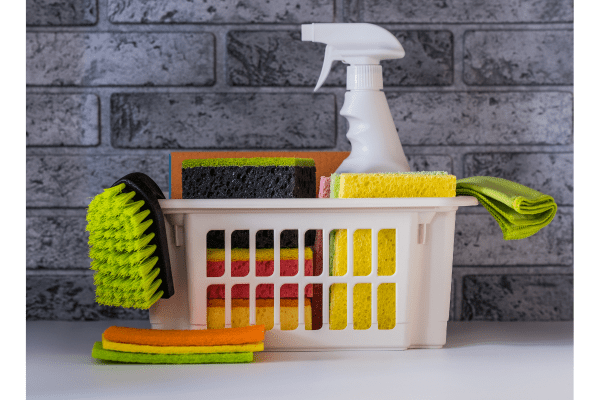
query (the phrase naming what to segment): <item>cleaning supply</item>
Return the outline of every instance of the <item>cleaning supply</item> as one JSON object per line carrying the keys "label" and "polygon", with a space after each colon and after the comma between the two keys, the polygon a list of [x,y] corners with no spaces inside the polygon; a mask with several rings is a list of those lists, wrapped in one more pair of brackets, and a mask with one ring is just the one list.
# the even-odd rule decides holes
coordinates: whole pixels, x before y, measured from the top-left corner
{"label": "cleaning supply", "polygon": [[[316,177],[323,176],[329,176],[338,168],[340,164],[350,153],[348,152],[324,151],[248,151],[244,150],[243,152],[237,151],[193,151],[183,152],[181,151],[171,152],[169,158],[169,186],[170,190],[169,195],[169,199],[182,199],[182,167],[183,161],[193,159],[211,159],[238,158],[242,157],[249,158],[306,158],[313,159],[315,163]],[[317,181],[315,183],[315,194],[318,190]]]}
{"label": "cleaning supply", "polygon": [[327,177],[323,176],[320,179],[320,186],[318,198],[329,198],[330,196],[330,187],[331,177]]}
{"label": "cleaning supply", "polygon": [[[187,159],[182,161],[182,186],[183,198],[292,198],[315,197],[316,191],[315,164],[313,159],[282,157],[251,157],[253,158]],[[224,275],[225,265],[225,231],[214,230],[207,233],[207,277],[218,277]],[[231,276],[246,276],[249,271],[249,230],[237,230],[231,233]],[[283,230],[280,236],[280,276],[294,276],[298,270],[298,230]],[[259,230],[256,235],[256,276],[271,276],[274,270],[274,239],[272,230]],[[298,322],[298,285],[283,285],[280,292],[281,306],[281,328],[294,329]],[[208,307],[207,324],[209,329],[222,328],[225,323],[224,302],[217,301],[225,298],[225,285],[216,284],[208,287],[207,293]],[[249,299],[249,284],[234,285],[231,292],[232,300],[232,326],[246,326],[249,322],[249,303],[243,301]],[[256,299],[268,301],[256,303],[257,321],[269,327],[274,323],[273,313],[274,285],[263,284],[256,287]],[[304,257],[304,273],[310,276],[312,272],[312,250],[306,247]],[[312,285],[305,287],[305,313],[311,314],[310,298],[312,294]],[[314,242],[315,231],[308,231],[305,236],[305,245],[310,247]],[[310,329],[311,325],[307,323],[305,328]],[[285,302],[296,302],[286,306]]]}
{"label": "cleaning supply", "polygon": [[188,363],[230,363],[249,362],[253,361],[253,352],[264,350],[264,326],[257,326],[216,330],[189,331],[173,330],[156,330],[131,328],[111,326],[102,334],[102,342],[95,342],[92,351],[92,357],[99,359],[118,362],[141,363],[177,364]]}
{"label": "cleaning supply", "polygon": [[264,350],[264,343],[260,342],[251,344],[231,345],[197,346],[158,346],[142,345],[112,342],[103,338],[102,343],[103,349],[123,352],[136,353],[169,354],[204,354],[227,353],[260,352]]}
{"label": "cleaning supply", "polygon": [[163,193],[153,180],[143,173],[132,173],[120,179],[102,193],[94,197],[89,206],[86,217],[89,234],[91,269],[95,271],[94,280],[96,287],[96,301],[103,305],[147,309],[159,299],[172,297],[174,291],[164,221],[158,199],[164,199]]}
{"label": "cleaning supply", "polygon": [[[280,330],[292,330],[298,328],[298,299],[286,298],[280,298]],[[207,311],[207,325],[208,329],[221,329],[225,328],[225,301],[222,299],[209,299]],[[265,327],[265,330],[271,330],[274,326],[274,298],[267,299],[256,299],[256,323]],[[249,299],[231,299],[231,327],[244,327],[249,325]],[[305,297],[304,302],[305,330],[311,330],[312,326],[312,307],[310,299]]]}
{"label": "cleaning supply", "polygon": [[[295,329],[298,323],[297,307],[298,303],[298,285],[283,284],[280,290],[281,317],[281,329]],[[209,329],[223,328],[225,323],[224,303],[225,293],[225,286],[219,283],[207,288],[208,305],[207,325]],[[256,301],[257,324],[261,324],[270,330],[274,323],[273,314],[274,285],[269,284],[259,284],[256,288]],[[231,287],[232,305],[232,327],[249,325],[249,284],[238,284]],[[223,276],[225,268],[225,249],[207,249],[207,276],[212,277]],[[256,276],[271,276],[274,271],[274,249],[257,249],[255,253],[256,267]],[[231,249],[231,276],[247,276],[249,272],[249,249]],[[280,276],[291,276],[296,275],[298,268],[298,249],[281,248],[280,253]],[[313,284],[305,286],[305,319],[306,329],[311,329],[311,299],[313,295]],[[311,276],[313,271],[313,253],[311,247],[305,247],[304,262],[304,276]]]}
{"label": "cleaning supply", "polygon": [[102,337],[110,342],[155,346],[209,346],[250,344],[260,342],[264,340],[264,327],[260,325],[254,325],[245,327],[235,328],[204,330],[172,330],[144,329],[112,326],[106,329]]}
{"label": "cleaning supply", "polygon": [[383,84],[381,60],[402,58],[406,53],[394,35],[382,28],[375,25],[363,23],[315,23],[302,25],[302,40],[327,44],[323,65],[315,90],[319,89],[326,79],[334,61],[338,60],[347,64],[347,90],[340,114],[348,119],[349,127],[347,137],[352,146],[351,154],[340,165],[335,173],[405,172],[410,171],[386,98],[382,90]]}
{"label": "cleaning supply", "polygon": [[[259,249],[255,250],[256,270],[256,276],[269,276],[273,274],[274,268],[274,251],[271,247],[270,249]],[[291,276],[296,275],[298,268],[298,249],[292,248],[282,248],[280,251],[280,276]],[[222,276],[224,272],[225,249],[207,248],[207,276],[212,277]],[[249,271],[249,250],[247,249],[231,248],[232,276],[246,276]],[[312,261],[313,253],[311,247],[304,247],[304,273],[308,276],[312,276]]]}
{"label": "cleaning supply", "polygon": [[460,196],[474,196],[486,208],[499,224],[505,240],[513,240],[526,238],[536,233],[552,221],[557,211],[557,205],[552,197],[517,183],[500,178],[483,176],[477,176],[457,180],[456,194]]}
{"label": "cleaning supply", "polygon": [[424,171],[420,172],[390,173],[357,173],[331,174],[331,188],[330,192],[332,198],[370,198],[435,197],[454,197],[456,193],[456,176],[451,175],[444,171]]}
{"label": "cleaning supply", "polygon": [[[323,284],[313,284],[312,313],[312,317],[313,329],[321,329],[323,322]],[[313,248],[313,270],[315,276],[319,276],[323,271],[323,230],[316,230],[315,242]],[[330,177],[321,176],[319,190],[318,198],[330,198]]]}
{"label": "cleaning supply", "polygon": [[253,361],[253,352],[231,353],[210,353],[188,354],[160,354],[123,352],[104,349],[101,342],[95,342],[92,351],[92,357],[101,360],[125,363],[160,364],[200,364],[223,363],[248,363]]}
{"label": "cleaning supply", "polygon": [[[454,197],[456,192],[456,177],[443,171],[392,173],[354,173],[332,174],[330,181],[330,197],[335,198],[425,197]],[[395,272],[396,233],[394,229],[381,229],[378,234],[378,266],[377,275],[388,276]],[[395,325],[395,283],[383,283],[378,286],[377,293],[378,298],[377,311],[378,329],[392,329]],[[354,289],[353,308],[353,329],[368,329],[371,324],[371,284],[357,284]],[[355,232],[353,240],[354,252],[354,276],[367,276],[371,271],[371,231],[366,229],[360,229]],[[347,284],[340,283],[330,286],[330,329],[345,329],[347,321]],[[333,230],[330,239],[330,275],[335,276],[345,275],[347,271],[347,230]]]}
{"label": "cleaning supply", "polygon": [[184,160],[182,164],[182,199],[229,198],[316,198],[316,180],[314,160],[298,158],[233,158],[229,159],[204,159]]}
{"label": "cleaning supply", "polygon": [[[272,276],[274,269],[274,249],[257,249],[255,254],[256,264],[256,276]],[[231,276],[246,276],[249,272],[249,249],[231,249]],[[207,249],[207,276],[212,277],[222,276],[225,269],[225,251],[221,249]],[[296,275],[298,268],[298,249],[280,249],[280,276],[291,276]],[[249,295],[249,285],[237,285],[232,288],[232,299],[247,299]],[[312,261],[313,253],[311,247],[305,247],[304,276],[312,276]],[[256,298],[273,298],[273,288],[270,284],[267,290],[266,285],[258,285],[256,293]],[[224,285],[212,285],[208,291],[208,298],[224,298]],[[298,290],[296,286],[292,287],[284,285],[281,291],[281,298],[298,298]],[[307,296],[312,297],[312,287],[308,285]]]}

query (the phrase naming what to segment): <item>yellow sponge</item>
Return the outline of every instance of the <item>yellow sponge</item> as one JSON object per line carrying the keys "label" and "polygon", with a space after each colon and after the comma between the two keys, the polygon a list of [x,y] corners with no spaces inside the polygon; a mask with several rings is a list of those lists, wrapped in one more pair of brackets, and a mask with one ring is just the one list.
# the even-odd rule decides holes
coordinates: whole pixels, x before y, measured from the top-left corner
{"label": "yellow sponge", "polygon": [[103,336],[102,341],[103,349],[123,352],[138,353],[165,354],[198,354],[203,353],[207,354],[214,353],[229,353],[252,352],[264,351],[264,343],[262,342],[248,344],[230,345],[198,346],[161,346],[145,345],[122,343],[114,342],[107,340]]}
{"label": "yellow sponge", "polygon": [[[298,299],[280,299],[280,318],[281,330],[295,330],[298,326]],[[225,304],[223,299],[208,299],[207,319],[208,329],[223,329],[225,326]],[[272,329],[274,325],[274,299],[256,299],[256,324],[264,326],[266,331]],[[240,327],[249,326],[249,303],[248,299],[232,299],[231,321],[232,327]],[[305,330],[312,330],[312,309],[310,300],[305,297],[304,317],[305,315]]]}
{"label": "yellow sponge", "polygon": [[[355,286],[353,300],[353,329],[368,329],[371,325],[371,284],[362,283]],[[378,306],[378,329],[392,329],[395,325],[395,283],[384,283],[377,288]],[[354,237],[354,276],[367,276],[371,270],[371,231],[366,229],[356,230]],[[395,271],[395,230],[387,229],[378,232],[378,275],[392,275]],[[347,284],[332,284],[330,291],[330,329],[337,330],[346,328],[347,323]],[[331,275],[338,277],[347,273],[347,230],[337,230],[334,241],[334,254]]]}
{"label": "yellow sponge", "polygon": [[[402,197],[456,197],[456,177],[441,171],[432,172],[384,173],[356,173],[332,174],[330,197],[335,198],[379,198]],[[395,298],[396,286],[392,282],[379,285],[377,292],[378,299],[378,329],[391,329],[396,325],[395,315],[396,309]],[[355,284],[353,300],[353,329],[368,329],[371,325],[371,284]],[[356,230],[354,237],[354,276],[364,276],[370,274],[371,264],[371,231],[366,229]],[[386,229],[378,232],[378,275],[392,275],[395,271],[395,229]],[[347,322],[347,284],[332,284],[330,291],[330,329],[345,329]],[[337,230],[332,232],[334,238],[332,242],[333,250],[330,259],[330,274],[334,276],[344,275],[347,271],[347,230]]]}
{"label": "yellow sponge", "polygon": [[331,174],[331,197],[336,198],[381,198],[404,197],[456,197],[456,177],[441,171],[426,172],[388,173],[355,173]]}

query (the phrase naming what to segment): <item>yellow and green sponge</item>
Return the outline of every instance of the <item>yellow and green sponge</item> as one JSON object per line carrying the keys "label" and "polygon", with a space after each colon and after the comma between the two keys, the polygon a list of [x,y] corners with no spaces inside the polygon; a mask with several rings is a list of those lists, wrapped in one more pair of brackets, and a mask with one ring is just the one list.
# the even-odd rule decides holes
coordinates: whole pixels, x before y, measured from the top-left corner
{"label": "yellow and green sponge", "polygon": [[[354,173],[332,174],[330,184],[330,198],[377,198],[412,197],[456,197],[456,177],[442,171],[428,172],[384,173]],[[377,288],[378,304],[378,329],[391,329],[396,325],[395,314],[396,309],[395,298],[396,285],[392,283],[384,283]],[[378,232],[378,275],[392,275],[395,271],[396,229],[385,229]],[[353,329],[368,329],[371,325],[371,284],[364,284],[355,285],[353,301]],[[364,276],[369,274],[371,269],[371,231],[366,229],[356,230],[354,237],[354,276]],[[330,329],[336,330],[345,329],[347,322],[347,284],[332,284],[330,291]],[[347,230],[334,230],[330,236],[330,274],[336,277],[347,273]]]}

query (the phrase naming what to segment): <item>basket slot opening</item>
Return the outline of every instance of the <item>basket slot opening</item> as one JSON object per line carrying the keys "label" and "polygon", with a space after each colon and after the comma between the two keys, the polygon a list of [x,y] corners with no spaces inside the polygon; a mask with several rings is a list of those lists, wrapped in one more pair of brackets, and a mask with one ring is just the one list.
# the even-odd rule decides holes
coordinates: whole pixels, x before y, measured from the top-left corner
{"label": "basket slot opening", "polygon": [[211,230],[206,234],[207,274],[208,277],[223,277],[225,270],[225,231],[221,230]]}
{"label": "basket slot opening", "polygon": [[298,239],[298,230],[293,230],[287,229],[281,231],[280,238],[280,276],[295,276],[298,274],[299,266],[299,253],[298,248],[299,244]]}
{"label": "basket slot opening", "polygon": [[255,297],[256,301],[256,325],[264,325],[266,330],[271,330],[274,326],[274,284],[259,284],[256,288],[256,293]]}
{"label": "basket slot opening", "polygon": [[223,329],[225,326],[225,285],[219,284],[215,284],[213,285],[209,285],[207,289],[207,329]]}
{"label": "basket slot opening", "polygon": [[303,297],[299,303],[298,290],[298,284],[283,284],[280,289],[280,312],[281,330],[294,330],[298,328],[299,322],[299,314],[298,310],[300,305],[304,304]]}
{"label": "basket slot opening", "polygon": [[[329,309],[330,329],[337,330],[345,329],[349,325],[358,330],[369,329],[376,324],[379,329],[393,329],[395,325],[396,303],[395,292],[396,288],[394,283],[383,283],[378,286],[375,294],[375,286],[368,282],[370,277],[375,276],[374,270],[378,276],[393,276],[396,272],[396,229],[360,229],[352,230],[352,247],[348,248],[348,231],[344,229],[336,229],[329,234],[329,270],[330,276],[344,276],[349,273],[348,262],[350,260],[352,276],[366,278],[350,283],[332,283],[329,293]],[[352,285],[348,293],[348,284]]]}
{"label": "basket slot opening", "polygon": [[[323,325],[323,284],[312,284],[312,294],[311,303],[312,313],[311,317],[312,321],[312,330],[320,330]],[[308,237],[310,232],[314,232],[315,237],[314,244],[312,248],[313,252],[312,263],[312,276],[321,276],[323,272],[323,245],[324,247],[323,238],[323,230],[308,230],[305,235],[305,243],[309,243]]]}
{"label": "basket slot opening", "polygon": [[396,325],[396,283],[382,283],[377,288],[377,322],[379,330],[387,330],[394,329]]}
{"label": "basket slot opening", "polygon": [[323,319],[322,315],[323,309],[322,305],[323,297],[322,299],[323,285],[321,284],[310,284],[305,286],[304,295],[306,300],[305,309],[305,330],[318,330],[322,329],[323,323]]}
{"label": "basket slot opening", "polygon": [[274,272],[274,230],[258,230],[255,235],[256,251],[256,276],[272,276]]}

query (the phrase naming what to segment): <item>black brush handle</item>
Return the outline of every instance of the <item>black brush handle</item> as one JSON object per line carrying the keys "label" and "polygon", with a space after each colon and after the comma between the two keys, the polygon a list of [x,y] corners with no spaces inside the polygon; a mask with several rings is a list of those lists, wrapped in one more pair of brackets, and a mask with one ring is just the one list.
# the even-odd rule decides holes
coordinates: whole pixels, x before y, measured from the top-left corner
{"label": "black brush handle", "polygon": [[170,298],[174,293],[174,289],[171,268],[164,217],[158,199],[165,199],[165,196],[156,183],[147,175],[139,172],[135,172],[127,175],[115,182],[112,186],[113,187],[125,182],[126,187],[123,192],[135,191],[134,201],[144,200],[145,204],[150,211],[150,217],[154,222],[150,228],[156,235],[149,244],[156,245],[156,255],[159,259],[156,266],[158,266],[160,271],[158,276],[162,281],[159,290],[163,290],[163,294],[162,298]]}

